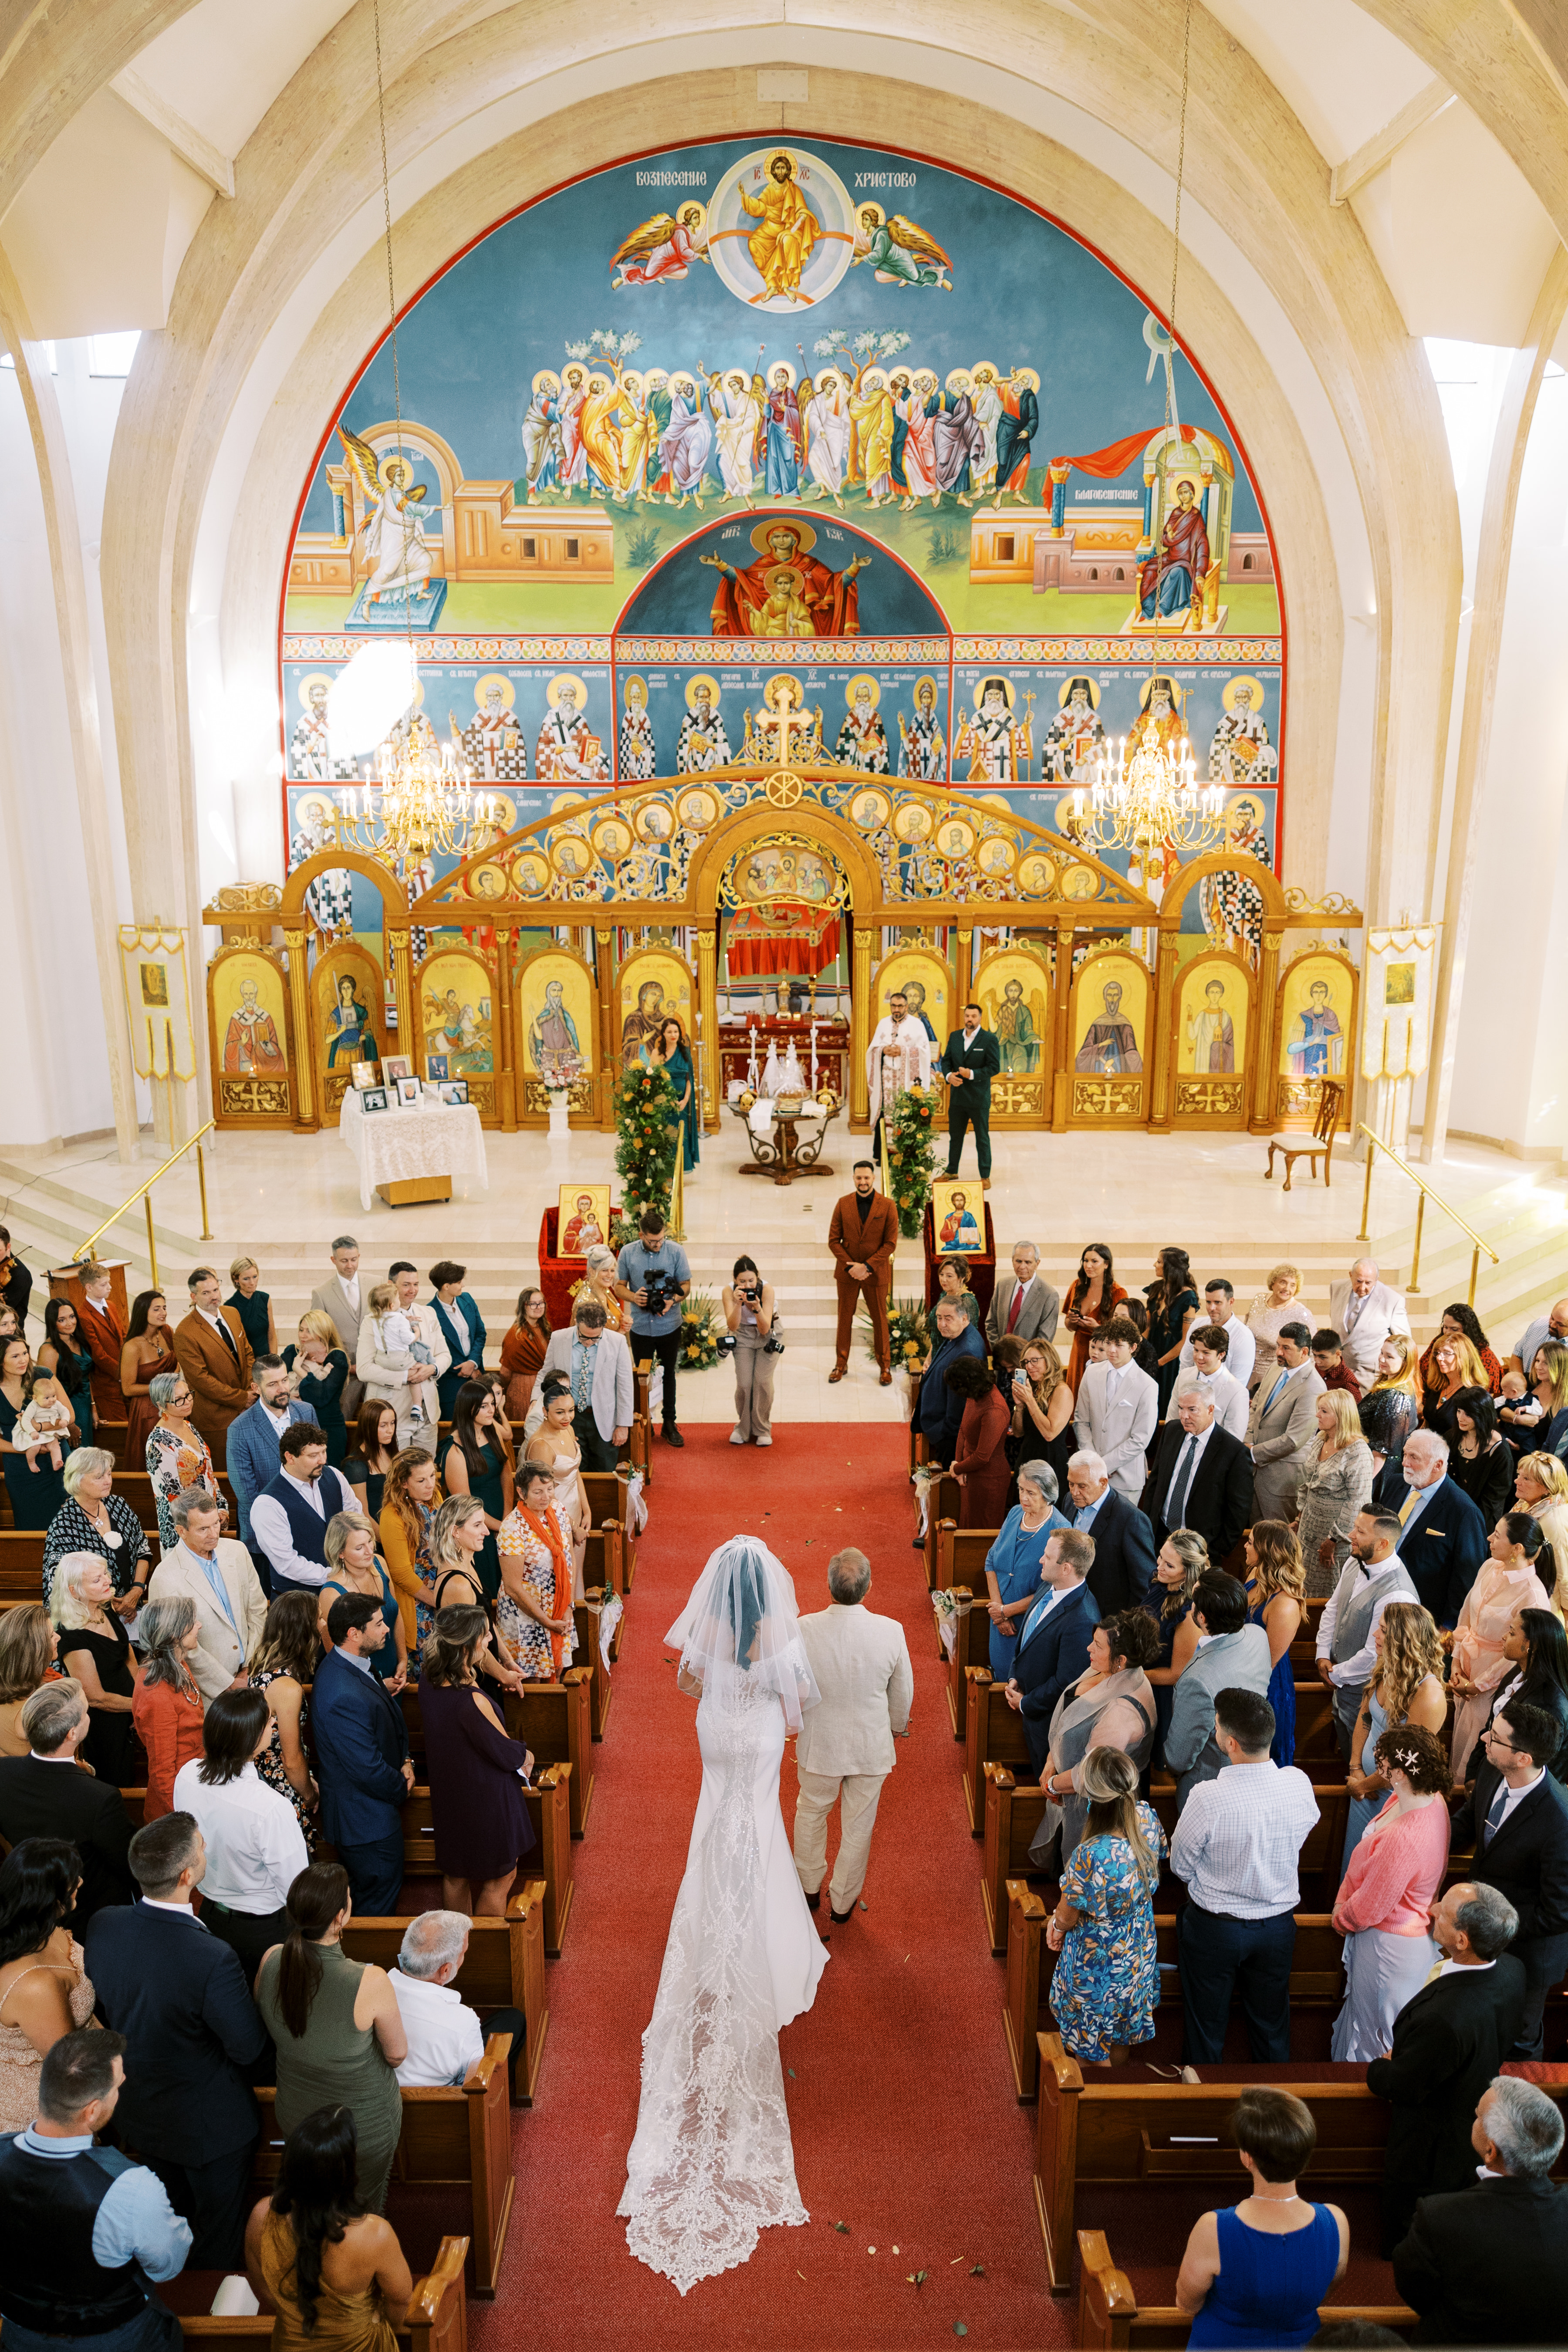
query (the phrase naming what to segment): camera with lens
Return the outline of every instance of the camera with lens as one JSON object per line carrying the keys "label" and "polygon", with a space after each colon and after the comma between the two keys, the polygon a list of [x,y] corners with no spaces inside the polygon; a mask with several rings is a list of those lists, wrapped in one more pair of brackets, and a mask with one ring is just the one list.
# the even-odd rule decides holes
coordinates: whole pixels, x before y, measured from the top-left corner
{"label": "camera with lens", "polygon": [[651,1317],[659,1317],[668,1311],[677,1286],[670,1274],[666,1269],[650,1269],[646,1275],[644,1284],[646,1304],[645,1312]]}

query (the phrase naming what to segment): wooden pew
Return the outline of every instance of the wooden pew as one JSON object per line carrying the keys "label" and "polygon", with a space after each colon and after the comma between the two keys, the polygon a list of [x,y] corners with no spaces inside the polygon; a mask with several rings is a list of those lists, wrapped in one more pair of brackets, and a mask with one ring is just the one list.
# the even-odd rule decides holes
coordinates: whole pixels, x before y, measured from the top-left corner
{"label": "wooden pew", "polygon": [[623,1597],[631,1590],[635,1575],[637,1538],[629,1534],[626,1492],[629,1479],[629,1465],[614,1473],[581,1472],[581,1484],[587,1501],[594,1528],[605,1532],[606,1538],[603,1560],[603,1573],[587,1580],[602,1582]]}
{"label": "wooden pew", "polygon": [[592,1669],[584,1665],[567,1668],[558,1683],[526,1683],[521,1690],[504,1695],[508,1735],[525,1743],[534,1753],[536,1767],[568,1762],[572,1768],[569,1787],[571,1833],[574,1838],[583,1837],[593,1799],[595,1777],[592,1760],[591,1701]]}
{"label": "wooden pew", "polygon": [[[1039,2084],[1034,2187],[1052,2292],[1065,2294],[1070,2288],[1077,2192],[1080,2186],[1214,2185],[1215,2201],[1233,2200],[1237,2162],[1226,2135],[1231,2110],[1246,2082],[1132,2083],[1084,2075],[1055,2033],[1038,2035]],[[1360,2068],[1345,2068],[1342,2080],[1289,2080],[1284,2070],[1268,2070],[1268,2081],[1289,2089],[1310,2108],[1318,2130],[1317,2147],[1308,2168],[1311,2196],[1321,2196],[1337,2185],[1372,2185],[1383,2178],[1390,2107],[1367,2090]],[[1568,2101],[1568,2085],[1546,2085],[1549,2096]]]}
{"label": "wooden pew", "polygon": [[1302,1619],[1289,1651],[1294,1680],[1299,1684],[1315,1679],[1316,1640],[1319,1623],[1325,1602],[1320,1599],[1304,1600]]}
{"label": "wooden pew", "polygon": [[631,1465],[642,1471],[646,1486],[649,1489],[654,1482],[652,1436],[649,1395],[655,1360],[651,1356],[637,1358],[636,1340],[628,1334],[628,1343],[633,1354],[635,1402],[634,1418],[628,1443],[628,1458]]}
{"label": "wooden pew", "polygon": [[540,1768],[536,1762],[533,1788],[524,1793],[538,1847],[538,1858],[530,1867],[538,1871],[544,1880],[543,1941],[547,1958],[560,1957],[574,1893],[574,1860],[571,1832],[569,1789],[573,1768],[567,1762]]}
{"label": "wooden pew", "polygon": [[[1048,1996],[1057,1958],[1046,1943],[1045,1926],[1055,1903],[1048,1904],[1023,1879],[1007,1881],[1007,1947],[1004,2023],[1017,2098],[1026,2105],[1037,2095],[1039,2037],[1056,2031]],[[1331,1915],[1300,1912],[1289,1988],[1292,2012],[1307,2010],[1337,2011],[1344,1994],[1342,1937],[1332,1927]],[[1175,1914],[1155,1912],[1161,2010],[1182,2006],[1183,1995],[1175,1967],[1177,1957],[1177,1923]]]}
{"label": "wooden pew", "polygon": [[1032,1769],[1021,1716],[1007,1704],[1003,1685],[994,1684],[988,1666],[968,1666],[964,1669],[966,1691],[963,1782],[965,1803],[972,1834],[978,1838],[984,1835],[985,1766],[989,1761],[1004,1764],[1025,1777],[1037,1778]]}
{"label": "wooden pew", "polygon": [[[494,2036],[461,2087],[402,2091],[403,2125],[392,2174],[394,2185],[467,2187],[471,2200],[470,2254],[475,2294],[488,2299],[495,2296],[514,2199],[506,2042]],[[276,2088],[265,2085],[255,2090],[263,2123],[256,2166],[264,2181],[277,2178],[284,2137],[276,2121]]]}
{"label": "wooden pew", "polygon": [[[0,1531],[0,1604],[37,1602],[44,1599],[43,1561],[47,1530],[22,1531],[7,1528]],[[154,1531],[148,1536],[148,1567],[155,1568],[161,1556],[158,1537]]]}
{"label": "wooden pew", "polygon": [[[543,1942],[544,1882],[532,1878],[514,1892],[504,1918],[472,1918],[468,1950],[452,1986],[482,2018],[498,2008],[515,2008],[525,2020],[525,2048],[514,2073],[519,2105],[531,2105],[539,2078],[549,2020]],[[394,1969],[409,1918],[353,1916],[342,1933],[342,1949],[349,1958]],[[406,1870],[410,1809],[404,1809]]]}
{"label": "wooden pew", "polygon": [[982,1874],[982,1896],[991,1950],[994,1957],[1005,1958],[1008,1948],[1008,1881],[1026,1877],[1032,1868],[1028,1851],[1039,1829],[1047,1801],[1027,1764],[1018,1770],[990,1760],[984,1765],[984,1843]]}
{"label": "wooden pew", "polygon": [[[599,1640],[600,1612],[609,1594],[607,1586],[591,1580],[585,1586],[585,1601],[574,1607],[578,1664],[586,1664],[590,1671],[590,1719],[592,1741],[602,1742],[613,1696],[612,1666],[606,1665]],[[610,1645],[611,1664],[617,1663],[626,1623],[624,1613],[616,1628]],[[591,1560],[595,1536],[589,1536],[589,1557]]]}
{"label": "wooden pew", "polygon": [[984,1564],[997,1530],[960,1529],[951,1518],[943,1518],[937,1528],[938,1556],[933,1590],[969,1591],[975,1596],[975,1607],[954,1620],[955,1638],[952,1655],[942,1654],[947,1672],[949,1710],[955,1741],[965,1738],[966,1703],[964,1671],[969,1664],[990,1665],[990,1620],[984,1606],[986,1596]]}
{"label": "wooden pew", "polygon": [[[416,2281],[404,2322],[395,2332],[398,2344],[408,2352],[467,2352],[467,2320],[463,2277],[470,2242],[467,2236],[444,2236],[430,2273]],[[180,2315],[182,2336],[187,2342],[220,2347],[225,2343],[256,2346],[269,2342],[275,2322],[270,2315],[221,2315],[208,2313]]]}
{"label": "wooden pew", "polygon": [[[929,1491],[927,1525],[922,1545],[923,1562],[928,1591],[935,1591],[942,1581],[940,1570],[940,1530],[944,1522],[956,1528],[963,1491],[950,1474],[942,1473],[932,1484]],[[921,1443],[923,1460],[923,1439]]]}
{"label": "wooden pew", "polygon": [[[1081,2352],[1184,2352],[1193,2322],[1173,2304],[1140,2307],[1127,2275],[1116,2268],[1103,2231],[1080,2230],[1077,2233],[1080,2272],[1076,2326],[1072,2340]],[[1356,2322],[1382,2327],[1408,2337],[1417,2323],[1417,2315],[1401,2303],[1380,2305],[1324,2305],[1318,2307],[1321,2324]]]}

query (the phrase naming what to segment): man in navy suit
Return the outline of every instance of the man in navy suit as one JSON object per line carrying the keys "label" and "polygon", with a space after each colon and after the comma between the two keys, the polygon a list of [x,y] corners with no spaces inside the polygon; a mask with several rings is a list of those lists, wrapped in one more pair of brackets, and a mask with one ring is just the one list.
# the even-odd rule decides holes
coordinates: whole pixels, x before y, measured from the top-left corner
{"label": "man in navy suit", "polygon": [[363,1595],[339,1596],[328,1613],[327,1631],[333,1646],[316,1669],[310,1718],[321,1800],[321,1825],[348,1874],[355,1912],[363,1916],[386,1916],[394,1914],[403,1881],[402,1807],[413,1787],[414,1774],[402,1710],[372,1671],[370,1656],[388,1636],[380,1603]]}
{"label": "man in navy suit", "polygon": [[1084,1580],[1096,1559],[1094,1538],[1071,1528],[1056,1532],[1047,1542],[1041,1562],[1042,1595],[1021,1624],[1012,1676],[1006,1686],[1007,1703],[1021,1714],[1035,1773],[1045,1769],[1051,1717],[1061,1692],[1088,1669],[1089,1640],[1101,1614]]}
{"label": "man in navy suit", "polygon": [[128,1861],[142,1895],[140,1903],[100,1910],[88,1924],[84,1941],[100,2020],[127,2040],[126,2075],[116,2115],[117,2136],[162,2179],[173,2207],[192,2225],[191,2269],[242,2270],[243,2238],[260,2120],[248,2079],[271,2045],[235,1952],[196,1917],[191,1899],[207,1867],[205,1841],[193,1815],[174,1811],[142,1827],[132,1840]]}
{"label": "man in navy suit", "polygon": [[1484,1760],[1478,1763],[1469,1796],[1454,1819],[1453,1843],[1457,1851],[1474,1843],[1470,1877],[1502,1893],[1518,1916],[1518,1927],[1511,1949],[1525,1971],[1524,2011],[1511,2057],[1536,2060],[1542,2056],[1543,2001],[1568,1969],[1568,1799],[1545,1768],[1554,1755],[1559,1728],[1554,1717],[1518,1697],[1496,1712],[1483,1737]]}
{"label": "man in navy suit", "polygon": [[289,1397],[289,1373],[280,1355],[265,1354],[256,1359],[251,1371],[258,1400],[229,1425],[227,1474],[238,1508],[238,1537],[249,1549],[265,1592],[270,1591],[268,1561],[251,1530],[250,1507],[257,1496],[279,1475],[281,1465],[279,1444],[284,1432],[296,1423],[314,1422],[314,1412]]}
{"label": "man in navy suit", "polygon": [[1389,1496],[1384,1507],[1399,1518],[1403,1528],[1395,1549],[1422,1602],[1440,1627],[1453,1629],[1465,1598],[1487,1556],[1488,1529],[1475,1503],[1447,1474],[1448,1445],[1437,1433],[1419,1428],[1406,1440],[1402,1457],[1404,1481]]}
{"label": "man in navy suit", "polygon": [[936,1335],[930,1364],[921,1377],[919,1399],[919,1427],[926,1438],[929,1461],[945,1467],[952,1459],[966,1399],[948,1391],[945,1374],[954,1361],[964,1356],[984,1361],[984,1339],[962,1306],[944,1299],[935,1310]]}
{"label": "man in navy suit", "polygon": [[1123,1610],[1142,1605],[1154,1577],[1155,1548],[1152,1528],[1142,1512],[1111,1485],[1104,1458],[1089,1450],[1074,1453],[1068,1465],[1068,1499],[1063,1507],[1071,1527],[1093,1537],[1094,1559],[1085,1580],[1103,1620]]}

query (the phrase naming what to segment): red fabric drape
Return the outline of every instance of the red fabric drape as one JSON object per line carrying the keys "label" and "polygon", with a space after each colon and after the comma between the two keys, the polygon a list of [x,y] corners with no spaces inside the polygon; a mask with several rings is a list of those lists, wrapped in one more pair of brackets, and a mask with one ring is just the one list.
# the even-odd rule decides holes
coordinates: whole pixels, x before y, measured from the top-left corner
{"label": "red fabric drape", "polygon": [[1143,450],[1159,427],[1147,427],[1096,452],[1072,457],[1057,457],[1050,461],[1055,466],[1066,465],[1096,478],[1111,479],[1123,472]]}

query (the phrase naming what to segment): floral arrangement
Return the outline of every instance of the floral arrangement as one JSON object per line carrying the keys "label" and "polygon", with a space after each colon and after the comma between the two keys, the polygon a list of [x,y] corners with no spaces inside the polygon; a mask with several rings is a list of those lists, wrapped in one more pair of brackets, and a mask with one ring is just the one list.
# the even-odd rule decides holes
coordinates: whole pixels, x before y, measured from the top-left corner
{"label": "floral arrangement", "polygon": [[[890,1359],[893,1369],[912,1371],[927,1356],[931,1344],[925,1306],[918,1298],[889,1302],[889,1318]],[[876,1346],[874,1333],[868,1341],[868,1352],[875,1359]]]}
{"label": "floral arrangement", "polygon": [[901,1237],[919,1237],[936,1166],[936,1150],[932,1132],[936,1097],[916,1084],[897,1096],[890,1117],[884,1118],[884,1137],[890,1187],[897,1210]]}
{"label": "floral arrangement", "polygon": [[710,1294],[692,1292],[684,1300],[681,1323],[682,1347],[679,1361],[681,1369],[692,1370],[707,1369],[718,1361],[715,1301]]}
{"label": "floral arrangement", "polygon": [[673,1083],[666,1072],[636,1066],[624,1070],[616,1091],[617,1140],[615,1164],[623,1181],[622,1215],[633,1239],[640,1215],[651,1205],[668,1220],[680,1121]]}

